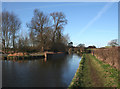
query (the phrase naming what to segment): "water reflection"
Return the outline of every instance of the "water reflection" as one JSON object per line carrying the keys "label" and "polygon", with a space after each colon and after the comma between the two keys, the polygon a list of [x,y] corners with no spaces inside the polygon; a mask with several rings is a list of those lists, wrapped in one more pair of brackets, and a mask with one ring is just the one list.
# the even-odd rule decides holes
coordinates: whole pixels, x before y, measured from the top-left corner
{"label": "water reflection", "polygon": [[2,62],[3,66],[3,86],[10,87],[67,87],[70,83],[79,65],[80,59],[80,57],[74,54],[73,55],[69,55],[65,56],[61,59],[62,58],[50,59],[46,59],[22,60],[4,61]]}

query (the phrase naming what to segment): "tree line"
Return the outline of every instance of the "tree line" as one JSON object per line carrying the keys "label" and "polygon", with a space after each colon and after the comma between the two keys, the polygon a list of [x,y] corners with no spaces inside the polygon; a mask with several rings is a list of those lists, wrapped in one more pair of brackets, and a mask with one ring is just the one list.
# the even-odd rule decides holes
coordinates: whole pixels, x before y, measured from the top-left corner
{"label": "tree line", "polygon": [[11,51],[16,52],[29,52],[46,51],[55,51],[53,52],[62,51],[66,51],[67,46],[69,38],[68,35],[64,35],[63,32],[64,28],[67,23],[67,20],[63,12],[55,12],[48,14],[43,13],[45,12],[38,10],[40,9],[35,9],[33,15],[33,16],[30,22],[26,23],[26,27],[27,26],[29,30],[29,34],[27,36],[23,36],[19,35],[19,31],[21,30],[21,24],[22,24],[20,20],[16,14],[12,12],[9,12],[4,10],[2,13],[2,47],[3,51],[7,53],[7,52]]}

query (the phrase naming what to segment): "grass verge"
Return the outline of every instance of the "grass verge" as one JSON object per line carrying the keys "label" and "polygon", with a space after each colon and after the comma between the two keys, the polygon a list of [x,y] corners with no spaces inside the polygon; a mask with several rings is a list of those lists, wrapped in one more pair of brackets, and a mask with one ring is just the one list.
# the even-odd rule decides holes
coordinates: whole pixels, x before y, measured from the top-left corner
{"label": "grass verge", "polygon": [[[81,87],[96,87],[97,85],[95,86],[96,83],[95,83],[97,80],[99,86],[99,82],[103,83],[102,84],[101,88],[102,87],[120,87],[118,80],[118,74],[120,74],[120,70],[119,72],[116,68],[114,68],[108,64],[105,63],[101,61],[94,56],[93,56],[90,54],[83,54],[82,58],[80,62],[79,67],[76,72],[74,77],[71,83],[68,88],[69,89],[75,89]],[[94,76],[91,76],[91,74],[97,76],[98,79],[94,79]],[[92,71],[91,69],[92,66]]]}
{"label": "grass verge", "polygon": [[120,71],[119,71],[115,68],[111,66],[110,65],[103,62],[98,59],[94,56],[93,57],[90,53],[89,56],[91,60],[92,58],[92,62],[97,70],[98,70],[99,74],[99,75],[102,79],[104,83],[104,87],[119,87],[120,85],[117,83],[119,83],[118,80],[118,75]]}
{"label": "grass verge", "polygon": [[91,87],[92,85],[91,81],[89,68],[87,64],[88,63],[88,59],[87,61],[85,57],[86,57],[86,53],[85,55],[84,53],[82,57],[78,68],[73,79],[68,88],[69,89],[75,89],[81,87]]}

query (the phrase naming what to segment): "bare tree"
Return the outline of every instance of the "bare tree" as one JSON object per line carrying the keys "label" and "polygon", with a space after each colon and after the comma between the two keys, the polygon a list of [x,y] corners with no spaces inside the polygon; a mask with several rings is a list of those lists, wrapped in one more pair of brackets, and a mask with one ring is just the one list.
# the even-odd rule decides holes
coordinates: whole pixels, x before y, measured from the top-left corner
{"label": "bare tree", "polygon": [[28,37],[26,37],[20,36],[18,42],[18,50],[21,52],[25,52],[29,51],[29,43],[30,45]]}
{"label": "bare tree", "polygon": [[64,25],[68,24],[67,23],[67,19],[66,19],[64,14],[61,12],[54,12],[50,14],[52,17],[54,22],[53,23],[53,30],[54,28],[53,34],[53,38],[52,39],[53,43],[55,43],[55,39],[58,39],[60,41],[62,35],[62,31],[64,27]]}
{"label": "bare tree", "polygon": [[49,50],[52,44],[52,34],[53,36],[52,32],[53,34],[53,30],[54,29],[50,28],[45,30],[45,34],[43,35],[44,45],[46,50]]}
{"label": "bare tree", "polygon": [[85,46],[85,44],[78,44],[77,47],[84,48]]}
{"label": "bare tree", "polygon": [[70,38],[68,34],[64,34],[66,35],[62,36],[62,41],[67,47],[70,41]]}
{"label": "bare tree", "polygon": [[3,11],[2,14],[2,39],[4,51],[6,52],[5,48],[8,48],[10,40],[11,33],[10,30],[11,23],[9,22],[11,21],[10,18],[10,13],[6,11]]}
{"label": "bare tree", "polygon": [[5,48],[7,48],[7,51],[10,45],[10,42],[12,42],[13,49],[15,50],[15,43],[16,33],[18,29],[19,31],[21,23],[20,22],[16,15],[14,13],[10,13],[7,11],[3,11],[2,14],[2,39],[3,43],[4,51],[6,51]]}
{"label": "bare tree", "polygon": [[38,40],[40,44],[39,46],[42,48],[44,48],[44,42],[43,37],[44,31],[48,25],[49,24],[49,20],[47,16],[41,11],[40,11],[37,9],[34,10],[34,15],[32,19],[30,24],[27,24],[28,26],[31,30],[35,30],[35,32],[39,40]]}
{"label": "bare tree", "polygon": [[23,48],[21,47],[23,47],[22,42],[23,44],[22,39],[23,38],[19,37],[18,44],[18,49],[20,52]]}
{"label": "bare tree", "polygon": [[30,43],[32,47],[34,47],[35,39],[35,35],[33,31],[34,30],[31,30],[29,35],[30,37]]}
{"label": "bare tree", "polygon": [[[48,15],[46,15],[41,11],[37,9],[34,10],[34,15],[30,23],[26,25],[31,29],[29,30],[31,30],[29,35],[30,37],[31,42],[33,43],[30,43],[34,46],[33,44],[35,44],[35,45],[39,51],[39,49],[43,50],[41,51],[54,49],[57,50],[55,49],[59,50],[64,49],[66,44],[67,44],[67,36],[64,36],[63,33],[64,25],[68,23],[67,22],[65,15],[61,12],[55,12],[50,14],[50,18]],[[50,19],[51,18],[53,19]]]}
{"label": "bare tree", "polygon": [[13,13],[12,12],[10,16],[11,22],[11,24],[10,29],[12,37],[11,36],[12,41],[12,45],[15,52],[15,47],[16,49],[15,44],[15,40],[17,36],[16,35],[16,34],[20,28],[21,23],[17,16]]}
{"label": "bare tree", "polygon": [[117,39],[113,39],[115,40],[111,40],[109,43],[108,41],[108,45],[113,46],[118,46],[118,40]]}

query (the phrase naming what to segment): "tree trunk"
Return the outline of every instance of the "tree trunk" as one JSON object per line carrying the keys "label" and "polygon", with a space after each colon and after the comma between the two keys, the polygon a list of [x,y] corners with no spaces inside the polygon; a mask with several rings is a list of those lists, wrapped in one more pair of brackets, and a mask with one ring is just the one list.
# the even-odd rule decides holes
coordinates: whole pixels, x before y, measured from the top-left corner
{"label": "tree trunk", "polygon": [[15,36],[13,36],[13,50],[15,54]]}
{"label": "tree trunk", "polygon": [[2,50],[2,51],[6,52],[5,47],[5,41],[6,40],[2,39],[2,45],[3,43]]}

